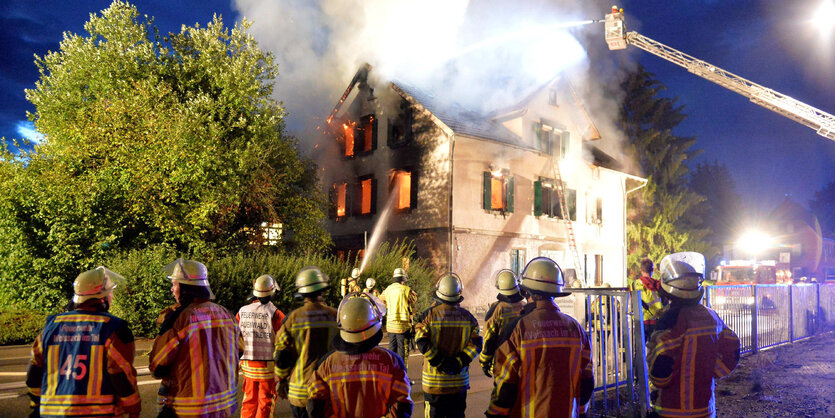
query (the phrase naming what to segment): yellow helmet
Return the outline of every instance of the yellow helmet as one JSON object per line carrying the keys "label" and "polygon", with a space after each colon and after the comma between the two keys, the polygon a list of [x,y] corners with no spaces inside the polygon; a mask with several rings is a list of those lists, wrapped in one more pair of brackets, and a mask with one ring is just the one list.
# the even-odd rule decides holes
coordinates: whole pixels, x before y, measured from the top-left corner
{"label": "yellow helmet", "polygon": [[402,278],[404,280],[408,278],[408,274],[406,273],[405,269],[401,268],[396,268],[394,269],[392,277],[396,279],[398,278]]}
{"label": "yellow helmet", "polygon": [[353,293],[345,297],[338,308],[337,317],[337,325],[340,330],[340,337],[347,342],[352,343],[358,343],[367,340],[375,335],[381,330],[382,324],[382,315],[375,303],[370,300],[362,294]]}
{"label": "yellow helmet", "polygon": [[519,290],[517,282],[516,275],[512,270],[506,269],[501,269],[496,275],[496,287],[499,291],[499,293],[505,295],[509,296],[514,295],[519,293]]}
{"label": "yellow helmet", "polygon": [[565,280],[562,270],[556,262],[546,257],[536,257],[527,264],[521,275],[521,286],[530,292],[556,297],[569,295],[570,293],[564,291],[565,287]]}
{"label": "yellow helmet", "polygon": [[454,273],[448,273],[440,278],[436,284],[436,296],[440,299],[449,302],[459,302],[463,299],[462,295],[463,287],[460,277]]}
{"label": "yellow helmet", "polygon": [[261,297],[272,296],[278,288],[276,284],[275,279],[270,275],[266,274],[258,277],[253,283],[253,295],[257,297]]}
{"label": "yellow helmet", "polygon": [[76,278],[73,284],[74,295],[72,301],[77,304],[79,304],[91,299],[97,299],[107,297],[117,285],[117,281],[124,283],[124,277],[102,266],[100,266],[95,269],[83,272]]}
{"label": "yellow helmet", "polygon": [[295,281],[295,285],[299,294],[302,295],[310,294],[329,287],[328,278],[318,267],[313,266],[309,266],[302,269],[297,275]]}

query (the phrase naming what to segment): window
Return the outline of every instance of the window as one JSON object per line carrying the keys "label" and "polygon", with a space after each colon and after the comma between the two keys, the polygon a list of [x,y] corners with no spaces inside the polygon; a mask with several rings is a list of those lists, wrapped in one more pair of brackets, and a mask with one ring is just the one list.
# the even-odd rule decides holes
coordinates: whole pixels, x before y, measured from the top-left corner
{"label": "window", "polygon": [[394,210],[405,211],[416,208],[417,192],[417,174],[410,169],[402,169],[400,170],[393,170],[390,176],[389,185],[389,192],[394,194]]}
{"label": "window", "polygon": [[569,132],[556,129],[546,124],[538,123],[534,126],[536,137],[536,147],[545,154],[552,155],[558,158],[564,158],[569,149]]}
{"label": "window", "polygon": [[510,254],[510,268],[517,276],[521,274],[525,266],[525,249],[511,249]]}
{"label": "window", "polygon": [[261,225],[263,231],[264,241],[266,245],[277,245],[281,242],[282,228],[282,223],[271,223],[263,222]]}
{"label": "window", "polygon": [[602,224],[602,197],[595,197],[587,195],[586,201],[587,203],[587,222],[591,224]]}
{"label": "window", "polygon": [[483,172],[483,209],[491,211],[513,212],[514,208],[513,196],[514,194],[514,179],[507,174],[503,169]]}
{"label": "window", "polygon": [[377,140],[376,129],[377,123],[374,115],[366,115],[361,118],[358,125],[355,130],[354,139],[356,140],[354,153],[368,153],[376,149],[376,144]]}
{"label": "window", "polygon": [[[540,178],[540,180],[534,182],[534,216],[540,216],[545,215],[545,216],[565,219],[562,214],[558,191],[556,188],[556,183],[552,179],[544,178]],[[576,190],[572,189],[566,189],[563,183],[563,189],[565,196],[567,209],[571,220],[576,222]]]}
{"label": "window", "polygon": [[413,133],[412,129],[413,119],[413,110],[409,102],[404,99],[401,99],[399,114],[394,118],[388,119],[388,134],[387,143],[390,148],[395,148],[403,145],[407,143],[411,140]]}
{"label": "window", "polygon": [[557,93],[556,89],[551,88],[553,89],[549,89],[548,104],[554,106],[558,106],[557,99]]}
{"label": "window", "polygon": [[359,181],[356,192],[357,194],[355,212],[359,216],[376,214],[376,180],[370,175],[359,177]]}
{"label": "window", "polygon": [[335,183],[331,190],[331,195],[332,209],[331,218],[337,219],[344,218],[347,214],[347,199],[348,195],[347,190],[347,183]]}
{"label": "window", "polygon": [[342,124],[343,129],[344,147],[344,151],[343,155],[346,157],[353,157],[354,155],[355,143],[354,138],[355,134],[354,123],[348,121]]}
{"label": "window", "polygon": [[827,267],[826,270],[826,275],[825,280],[826,282],[830,282],[835,281],[835,268],[831,267]]}

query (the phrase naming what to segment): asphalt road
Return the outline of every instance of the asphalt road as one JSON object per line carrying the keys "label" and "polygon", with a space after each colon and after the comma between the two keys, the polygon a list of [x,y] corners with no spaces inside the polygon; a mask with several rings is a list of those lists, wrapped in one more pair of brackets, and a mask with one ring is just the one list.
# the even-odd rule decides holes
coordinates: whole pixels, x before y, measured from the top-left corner
{"label": "asphalt road", "polygon": [[[30,354],[29,347],[21,346],[0,347],[0,406],[0,417],[25,417],[30,411],[24,383],[26,370]],[[159,381],[150,376],[147,369],[148,360],[147,353],[150,347],[150,341],[139,341],[137,345],[137,357],[135,363],[139,376],[138,381],[142,403],[142,417],[156,417],[156,395]],[[467,417],[483,417],[488,404],[493,380],[484,376],[476,359],[471,365],[471,388],[468,394]],[[423,393],[421,388],[420,379],[423,357],[419,354],[411,354],[408,363],[409,376],[417,383],[412,388],[412,398],[415,403],[413,416],[423,416]],[[287,400],[279,400],[275,412],[275,417],[292,417]],[[242,392],[239,387],[238,396],[239,407],[242,396]],[[239,412],[233,416],[239,416]]]}

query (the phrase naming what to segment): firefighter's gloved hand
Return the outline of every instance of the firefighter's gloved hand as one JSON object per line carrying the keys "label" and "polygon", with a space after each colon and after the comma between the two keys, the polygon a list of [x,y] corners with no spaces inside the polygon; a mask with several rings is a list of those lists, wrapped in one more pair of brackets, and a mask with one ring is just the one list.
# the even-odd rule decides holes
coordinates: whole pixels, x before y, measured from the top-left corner
{"label": "firefighter's gloved hand", "polygon": [[488,377],[492,377],[491,371],[492,367],[492,364],[490,363],[483,363],[481,364],[484,374]]}
{"label": "firefighter's gloved hand", "polygon": [[446,357],[441,363],[438,369],[442,372],[446,374],[452,374],[450,375],[458,374],[461,372],[464,366],[461,360],[457,357]]}
{"label": "firefighter's gloved hand", "polygon": [[289,384],[288,380],[284,379],[279,379],[277,383],[276,394],[280,399],[287,399],[289,390]]}
{"label": "firefighter's gloved hand", "polygon": [[445,358],[445,356],[439,354],[434,357],[428,361],[431,366],[434,367],[438,368],[441,364]]}

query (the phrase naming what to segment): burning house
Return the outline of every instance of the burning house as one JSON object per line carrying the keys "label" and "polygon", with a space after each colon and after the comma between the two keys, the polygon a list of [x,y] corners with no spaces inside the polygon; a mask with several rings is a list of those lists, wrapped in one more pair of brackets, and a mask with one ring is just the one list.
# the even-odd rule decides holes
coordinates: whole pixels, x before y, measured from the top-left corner
{"label": "burning house", "polygon": [[594,145],[603,140],[566,79],[558,78],[539,88],[523,100],[486,117],[452,103],[445,103],[434,93],[396,80],[375,91],[368,85],[370,66],[361,67],[328,120],[339,147],[339,161],[324,172],[323,182],[332,202],[327,228],[332,235],[338,256],[362,254],[366,240],[376,227],[385,229],[383,240],[413,239],[419,256],[429,259],[439,272],[449,269],[458,273],[464,282],[466,306],[482,306],[494,298],[493,273],[505,267],[520,273],[527,261],[538,256],[550,256],[562,266],[570,281],[578,280],[584,287],[607,283],[614,287],[625,286],[626,263],[625,200],[627,193],[644,185],[646,180],[618,171],[614,160]]}

